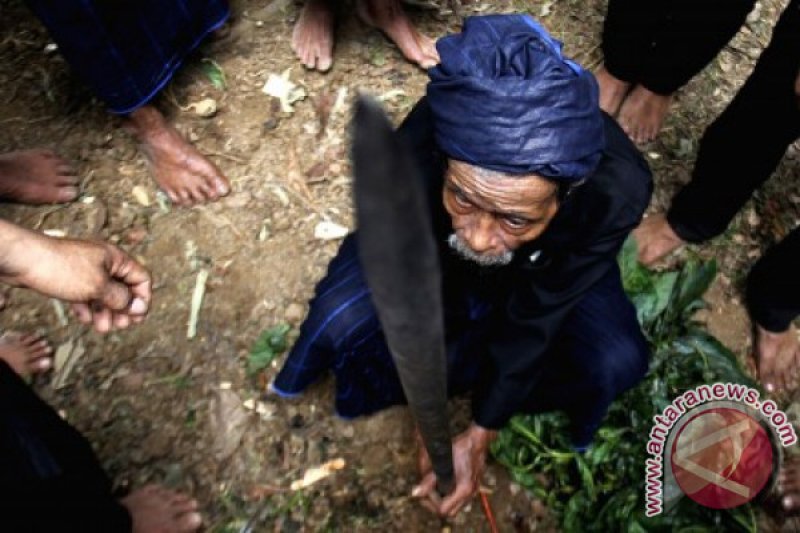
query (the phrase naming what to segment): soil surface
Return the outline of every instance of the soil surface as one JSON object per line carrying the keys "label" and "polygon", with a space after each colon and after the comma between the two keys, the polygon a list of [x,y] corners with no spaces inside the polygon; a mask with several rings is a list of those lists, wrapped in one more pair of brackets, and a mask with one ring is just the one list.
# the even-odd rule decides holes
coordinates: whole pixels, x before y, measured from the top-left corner
{"label": "soil surface", "polygon": [[[70,72],[45,30],[19,0],[0,0],[0,84],[0,151],[49,146],[78,165],[83,182],[81,199],[59,207],[0,206],[0,215],[28,227],[117,242],[147,265],[155,277],[154,306],[148,320],[137,328],[103,337],[86,330],[49,300],[15,289],[0,320],[3,329],[43,332],[61,351],[73,353],[73,369],[35,382],[36,390],[89,438],[120,491],[155,480],[193,493],[202,503],[209,531],[236,531],[251,519],[257,531],[436,531],[448,526],[455,531],[489,531],[478,500],[452,524],[443,524],[411,500],[416,454],[408,411],[399,407],[367,419],[347,423],[333,415],[331,379],[314,386],[300,399],[289,401],[264,396],[264,389],[284,358],[280,356],[259,379],[245,373],[251,345],[263,330],[286,321],[296,329],[339,241],[315,238],[315,226],[324,220],[352,228],[347,128],[352,97],[362,90],[380,96],[397,122],[424,92],[426,73],[407,62],[380,33],[361,24],[348,6],[338,27],[334,66],[327,75],[303,70],[290,49],[291,31],[300,6],[287,0],[235,0],[229,36],[203,45],[155,102],[178,128],[225,171],[233,183],[233,194],[216,204],[188,209],[170,207],[159,196],[135,141]],[[722,272],[709,295],[708,328],[745,359],[749,352],[749,321],[741,303],[743,279],[756,256],[798,224],[800,214],[799,148],[791,148],[774,178],[755,196],[726,234],[708,245],[679,253],[673,262],[690,253],[717,259]],[[707,69],[681,91],[659,139],[643,149],[656,175],[657,189],[651,210],[664,210],[676,188],[688,181],[702,131],[726,105],[754,64],[785,1],[763,0],[738,36]],[[601,63],[600,40],[605,1],[591,0],[473,2],[458,7],[443,1],[411,10],[421,30],[437,37],[458,29],[465,14],[528,10],[564,42],[567,54],[593,69]],[[484,482],[501,531],[557,530],[543,506],[509,480],[502,466],[491,464]],[[288,112],[261,90],[269,76],[285,74],[308,94]],[[293,494],[288,487],[309,468],[341,456],[344,468],[311,488]],[[195,339],[186,338],[191,299],[199,273],[210,272]],[[219,111],[205,119],[186,107],[207,98],[216,100]],[[214,62],[225,75],[225,88],[215,86],[207,72]]]}

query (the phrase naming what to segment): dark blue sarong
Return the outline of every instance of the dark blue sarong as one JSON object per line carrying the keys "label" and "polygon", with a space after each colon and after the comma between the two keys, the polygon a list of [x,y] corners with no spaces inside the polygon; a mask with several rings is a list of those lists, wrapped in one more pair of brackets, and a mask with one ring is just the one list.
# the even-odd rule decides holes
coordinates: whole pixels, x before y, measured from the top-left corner
{"label": "dark blue sarong", "polygon": [[[298,339],[271,388],[282,396],[293,397],[331,370],[336,378],[336,411],[342,417],[351,418],[370,414],[394,405],[406,403],[404,394],[361,269],[356,242],[351,234],[344,242],[329,267],[327,276],[320,282]],[[618,268],[614,267],[587,292],[571,312],[545,358],[534,397],[523,399],[524,411],[531,413],[559,410],[567,412],[573,422],[573,441],[577,447],[587,446],[614,398],[641,380],[647,369],[649,352],[630,301],[624,293]],[[445,319],[448,368],[448,391],[451,396],[473,390],[482,378],[488,339],[492,331],[493,306],[468,292],[445,299]]]}
{"label": "dark blue sarong", "polygon": [[27,0],[28,4],[45,25],[64,56],[78,75],[113,112],[123,114],[132,112],[152,99],[170,80],[185,58],[210,33],[222,25],[230,14],[227,0]]}

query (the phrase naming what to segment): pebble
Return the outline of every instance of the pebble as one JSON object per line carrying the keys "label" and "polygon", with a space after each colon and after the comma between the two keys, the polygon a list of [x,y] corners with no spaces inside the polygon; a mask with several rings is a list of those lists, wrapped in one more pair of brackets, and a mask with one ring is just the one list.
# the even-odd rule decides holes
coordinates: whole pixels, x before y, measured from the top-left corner
{"label": "pebble", "polygon": [[275,231],[287,231],[291,226],[291,222],[287,219],[289,218],[281,217],[275,220],[273,226],[272,226]]}
{"label": "pebble", "polygon": [[148,233],[147,229],[142,226],[134,226],[127,231],[124,236],[124,243],[131,245],[135,245],[140,243],[147,237]]}
{"label": "pebble", "polygon": [[286,309],[284,315],[284,319],[291,324],[296,324],[300,322],[305,316],[305,310],[304,306],[298,303],[292,302]]}

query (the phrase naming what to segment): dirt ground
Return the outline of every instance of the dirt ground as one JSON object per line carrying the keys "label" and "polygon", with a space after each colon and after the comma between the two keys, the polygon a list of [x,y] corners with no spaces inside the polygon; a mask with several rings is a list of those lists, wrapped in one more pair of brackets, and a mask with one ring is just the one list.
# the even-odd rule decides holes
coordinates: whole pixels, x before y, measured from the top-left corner
{"label": "dirt ground", "polygon": [[[191,492],[202,502],[210,531],[235,531],[253,518],[256,531],[436,531],[444,527],[408,497],[416,478],[410,418],[400,407],[368,419],[345,423],[332,414],[332,381],[314,386],[301,400],[285,401],[263,396],[264,381],[250,379],[245,372],[248,353],[260,331],[285,321],[298,326],[314,288],[339,242],[314,238],[315,225],[324,220],[352,227],[347,130],[350,99],[361,89],[383,97],[394,119],[400,120],[423,92],[427,78],[378,33],[347,16],[339,27],[335,65],[328,75],[305,71],[295,61],[288,42],[299,6],[287,0],[240,0],[234,3],[230,36],[202,46],[157,102],[185,135],[222,167],[233,182],[234,194],[217,204],[189,209],[172,208],[159,202],[145,162],[133,140],[72,75],[43,28],[19,0],[0,0],[0,150],[46,146],[76,162],[84,182],[80,201],[60,207],[0,206],[0,215],[29,227],[118,242],[149,267],[155,277],[154,308],[145,325],[102,338],[62,315],[52,301],[13,289],[9,306],[0,316],[1,328],[42,332],[75,362],[71,371],[37,381],[35,389],[91,440],[109,473],[121,489],[156,480]],[[658,180],[652,210],[662,210],[677,187],[688,181],[701,132],[726,105],[769,39],[770,28],[786,1],[763,0],[741,33],[710,66],[681,92],[659,140],[644,149]],[[743,357],[748,353],[749,322],[741,303],[741,286],[749,264],[771,243],[787,233],[800,219],[799,148],[794,146],[773,179],[748,206],[725,235],[706,247],[685,252],[717,257],[722,273],[711,293],[707,320],[711,331]],[[454,13],[447,3],[413,11],[422,30],[436,37],[458,29],[463,15],[477,12],[527,10],[542,20],[579,62],[594,68],[602,61],[599,46],[605,1],[591,0],[472,2]],[[555,530],[543,506],[510,482],[502,467],[492,464],[485,481],[502,531]],[[261,90],[269,75],[287,72],[290,79],[309,94],[288,113]],[[347,463],[341,471],[303,493],[289,493],[288,486],[308,468],[339,456]],[[190,302],[199,271],[211,272],[195,339],[186,339]],[[489,531],[478,502],[450,526],[455,531]],[[220,109],[212,118],[197,117],[186,105],[206,98],[216,99]],[[220,65],[227,83],[224,90],[215,87],[204,71],[205,57]],[[281,359],[266,374],[271,379]]]}

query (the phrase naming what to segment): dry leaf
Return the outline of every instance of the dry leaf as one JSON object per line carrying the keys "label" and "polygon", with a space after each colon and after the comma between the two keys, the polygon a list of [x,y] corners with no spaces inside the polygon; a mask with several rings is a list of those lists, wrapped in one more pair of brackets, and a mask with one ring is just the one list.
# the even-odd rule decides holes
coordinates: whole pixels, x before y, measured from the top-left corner
{"label": "dry leaf", "polygon": [[307,487],[318,482],[319,481],[328,477],[333,473],[344,468],[346,464],[345,460],[342,458],[338,458],[325,463],[318,467],[311,468],[306,471],[302,479],[292,482],[290,489],[296,491]]}
{"label": "dry leaf", "polygon": [[232,389],[217,389],[210,403],[210,413],[209,424],[213,442],[213,452],[216,459],[221,462],[231,456],[239,445],[247,428],[248,414],[243,408],[240,398]]}
{"label": "dry leaf", "polygon": [[291,114],[294,110],[292,106],[297,101],[305,99],[307,95],[306,90],[290,81],[289,76],[292,68],[289,68],[280,75],[270,74],[262,90],[266,94],[279,99],[282,111]]}
{"label": "dry leaf", "polygon": [[144,186],[138,185],[132,189],[132,194],[136,201],[141,205],[145,207],[149,207],[151,203],[147,190]]}
{"label": "dry leaf", "polygon": [[406,93],[402,90],[398,89],[394,89],[386,92],[378,96],[378,100],[384,102],[393,100],[397,98],[406,96]]}
{"label": "dry leaf", "polygon": [[205,118],[213,117],[218,112],[218,105],[215,99],[207,98],[202,100],[188,104],[185,109],[188,110],[192,110],[197,116]]}
{"label": "dry leaf", "polygon": [[314,232],[315,238],[322,240],[333,240],[343,238],[349,233],[349,229],[341,225],[328,221],[321,221],[316,226]]}
{"label": "dry leaf", "polygon": [[58,347],[54,356],[54,375],[52,383],[53,388],[58,389],[63,388],[66,384],[67,380],[79,359],[84,355],[85,351],[83,344],[80,340],[74,341],[71,339]]}

